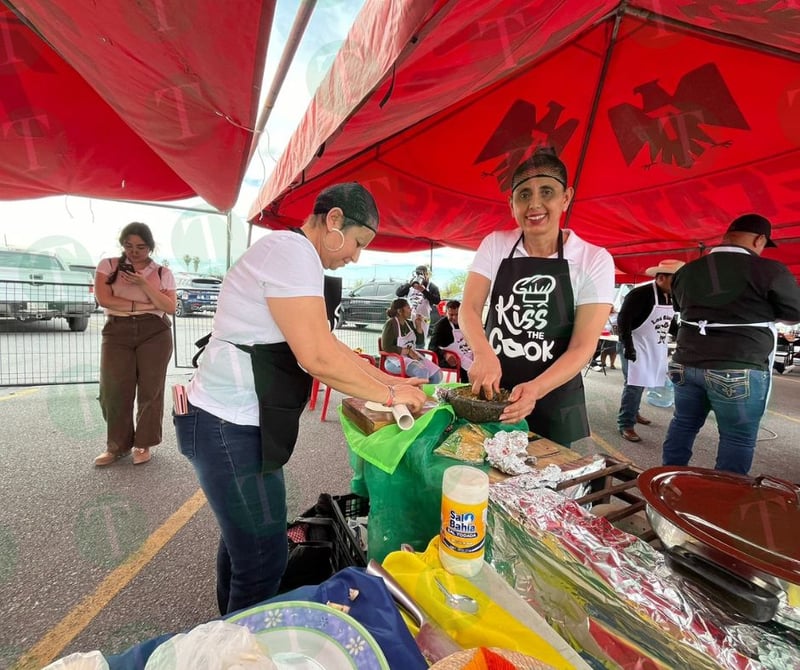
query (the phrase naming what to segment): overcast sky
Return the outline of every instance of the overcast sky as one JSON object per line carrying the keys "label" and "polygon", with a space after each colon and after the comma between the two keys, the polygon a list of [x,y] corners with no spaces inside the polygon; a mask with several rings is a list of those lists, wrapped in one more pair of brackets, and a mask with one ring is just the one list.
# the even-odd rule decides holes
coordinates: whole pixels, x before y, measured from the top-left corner
{"label": "overcast sky", "polygon": [[[56,196],[36,200],[0,201],[0,244],[54,250],[69,262],[96,263],[99,259],[119,252],[117,239],[120,229],[128,222],[140,219],[152,227],[157,246],[156,260],[181,258],[187,254],[205,259],[200,271],[221,271],[225,256],[224,217],[153,206],[142,206],[69,196]],[[234,260],[246,244],[247,227],[244,219],[260,187],[267,178],[301,118],[317,86],[327,71],[364,0],[319,0],[271,115],[256,155],[248,169],[234,212]],[[429,252],[399,255],[370,252],[363,253],[359,266],[368,272],[383,265],[433,263],[434,267],[465,268],[473,252],[436,251],[432,260]],[[299,0],[278,0],[266,64],[262,100],[267,92],[295,18]],[[203,209],[209,206],[198,199],[192,202]],[[253,239],[264,233],[257,228]]]}

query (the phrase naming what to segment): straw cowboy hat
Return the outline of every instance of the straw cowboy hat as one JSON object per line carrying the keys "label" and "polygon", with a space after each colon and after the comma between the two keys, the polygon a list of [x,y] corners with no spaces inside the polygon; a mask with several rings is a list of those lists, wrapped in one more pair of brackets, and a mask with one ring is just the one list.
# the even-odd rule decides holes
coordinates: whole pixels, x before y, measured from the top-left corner
{"label": "straw cowboy hat", "polygon": [[653,277],[657,274],[673,274],[685,264],[683,261],[670,259],[660,261],[659,265],[647,268],[645,272],[647,276]]}

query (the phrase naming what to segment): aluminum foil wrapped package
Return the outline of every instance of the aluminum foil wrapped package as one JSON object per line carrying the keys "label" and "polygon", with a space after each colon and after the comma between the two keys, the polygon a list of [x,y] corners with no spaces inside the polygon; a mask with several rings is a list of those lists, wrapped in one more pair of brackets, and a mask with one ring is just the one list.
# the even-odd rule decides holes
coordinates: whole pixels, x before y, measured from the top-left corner
{"label": "aluminum foil wrapped package", "polygon": [[556,630],[598,668],[677,668],[742,670],[800,668],[800,649],[789,631],[773,624],[762,625],[744,624],[717,608],[712,597],[693,590],[668,568],[661,553],[640,539],[614,528],[606,519],[592,515],[574,502],[549,489],[521,489],[512,478],[490,486],[488,560]]}
{"label": "aluminum foil wrapped package", "polygon": [[[573,464],[561,465],[550,464],[545,467],[530,469],[526,472],[514,477],[509,483],[516,488],[524,490],[531,490],[548,487],[547,488],[555,489],[563,482],[596,472],[605,467],[605,458],[598,454],[593,460],[575,468]],[[573,499],[586,495],[590,487],[590,482],[571,486],[560,491],[563,496]]]}
{"label": "aluminum foil wrapped package", "polygon": [[536,459],[528,454],[527,450],[529,442],[527,433],[522,431],[511,431],[509,432],[500,432],[484,441],[487,461],[494,467],[504,473],[511,475],[519,475],[531,472],[530,463],[535,464]]}

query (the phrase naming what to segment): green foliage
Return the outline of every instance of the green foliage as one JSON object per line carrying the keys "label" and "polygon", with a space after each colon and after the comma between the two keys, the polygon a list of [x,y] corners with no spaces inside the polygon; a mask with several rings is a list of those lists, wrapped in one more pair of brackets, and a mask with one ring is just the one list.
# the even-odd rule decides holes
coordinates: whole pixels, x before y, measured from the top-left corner
{"label": "green foliage", "polygon": [[467,271],[456,273],[444,287],[440,287],[441,295],[443,299],[447,298],[451,298],[463,292],[464,286],[467,276]]}
{"label": "green foliage", "polygon": [[186,267],[187,272],[189,271],[192,260],[192,259],[191,255],[187,254],[186,254],[181,258],[184,263]]}

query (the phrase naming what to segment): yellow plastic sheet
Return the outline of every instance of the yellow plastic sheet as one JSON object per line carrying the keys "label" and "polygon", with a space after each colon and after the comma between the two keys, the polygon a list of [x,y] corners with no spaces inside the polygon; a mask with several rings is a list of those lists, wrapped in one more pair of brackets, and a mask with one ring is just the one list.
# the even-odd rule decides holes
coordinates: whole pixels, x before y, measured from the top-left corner
{"label": "yellow plastic sheet", "polygon": [[[480,589],[467,579],[451,574],[443,569],[438,556],[438,536],[431,541],[425,552],[415,553],[401,551],[390,553],[384,561],[383,565],[406,591],[417,601],[433,620],[464,648],[485,647],[498,647],[521,652],[559,669],[570,669],[575,667],[560,655],[555,648],[538,634],[523,624],[494,602]],[[453,609],[445,604],[444,597],[433,579],[437,576],[450,591],[471,596],[479,602],[478,614],[470,614]],[[406,619],[413,634],[417,633],[415,626]]]}

